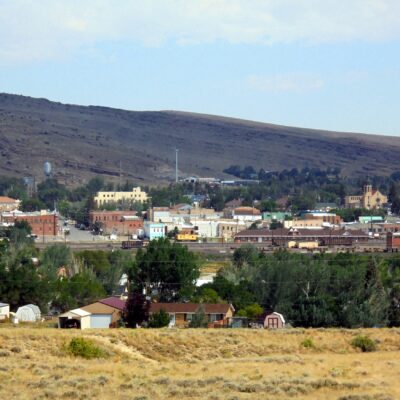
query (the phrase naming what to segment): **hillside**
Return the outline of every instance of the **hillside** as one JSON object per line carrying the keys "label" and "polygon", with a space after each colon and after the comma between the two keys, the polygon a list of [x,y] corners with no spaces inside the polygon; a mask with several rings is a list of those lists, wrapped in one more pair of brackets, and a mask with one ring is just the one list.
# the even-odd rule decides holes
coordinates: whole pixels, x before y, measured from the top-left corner
{"label": "hillside", "polygon": [[97,174],[116,179],[120,172],[120,164],[123,177],[139,183],[165,183],[174,177],[175,147],[179,148],[180,175],[221,176],[223,169],[233,164],[248,165],[269,170],[279,170],[296,167],[313,166],[324,168],[338,166],[347,174],[386,174],[400,169],[400,137],[393,137],[303,129],[207,115],[171,111],[145,112],[128,111],[103,107],[68,105],[46,100],[8,94],[0,94],[0,175],[17,176],[35,175],[39,180],[43,177],[42,167],[45,160],[53,164],[55,176],[65,183],[72,185],[77,184]]}
{"label": "hillside", "polygon": [[[125,329],[81,331],[46,328],[8,327],[4,324],[0,328],[0,398],[9,399],[149,399],[206,399],[210,400],[237,399],[294,399],[309,400],[314,399],[337,400],[394,400],[400,398],[400,387],[398,383],[398,373],[400,365],[400,329],[370,329],[356,330],[334,329],[291,329],[280,331],[273,331],[242,329],[220,329],[216,330],[186,329],[131,330]],[[67,354],[64,349],[71,339],[80,336],[90,340],[109,354],[108,358],[85,359]],[[354,337],[360,334],[367,335],[378,343],[377,352],[361,353],[349,344]]]}

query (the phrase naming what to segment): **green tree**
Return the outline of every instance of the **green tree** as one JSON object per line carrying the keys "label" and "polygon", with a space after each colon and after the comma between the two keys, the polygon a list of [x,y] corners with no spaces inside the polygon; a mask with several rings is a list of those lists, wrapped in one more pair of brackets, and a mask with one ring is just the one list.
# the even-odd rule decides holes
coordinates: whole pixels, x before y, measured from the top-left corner
{"label": "green tree", "polygon": [[36,252],[33,247],[25,245],[26,246],[16,248],[14,247],[9,247],[6,253],[2,254],[0,261],[0,298],[4,301],[10,304],[11,308],[15,308],[21,305],[33,303],[38,305],[43,311],[47,310],[47,305],[51,298],[51,292],[49,289],[49,283],[40,276],[33,262],[33,258],[36,257]]}
{"label": "green tree", "polygon": [[38,185],[37,189],[38,199],[45,204],[48,209],[53,209],[56,203],[67,198],[69,192],[65,186],[61,184],[54,178],[49,178],[44,181]]}
{"label": "green tree", "polygon": [[137,253],[135,262],[129,273],[130,281],[135,288],[144,289],[147,293],[157,291],[157,296],[160,300],[169,302],[186,299],[190,298],[195,289],[195,283],[200,274],[199,263],[198,257],[184,246],[178,243],[173,243],[166,239],[152,240],[149,245],[144,249],[139,249]]}
{"label": "green tree", "polygon": [[205,308],[203,304],[200,304],[196,312],[193,316],[191,322],[190,320],[189,327],[192,328],[203,328],[207,327],[208,323],[207,317],[205,313]]}
{"label": "green tree", "polygon": [[149,302],[146,297],[143,293],[137,290],[131,290],[128,297],[125,308],[124,313],[124,320],[127,327],[134,328],[140,326],[148,321],[149,317]]}
{"label": "green tree", "polygon": [[207,287],[200,287],[199,292],[199,293],[195,298],[195,302],[213,304],[219,303],[222,301],[221,300],[218,294],[214,289]]}
{"label": "green tree", "polygon": [[29,212],[39,211],[45,209],[46,209],[46,205],[40,200],[36,198],[32,198],[30,199],[24,199],[21,204],[21,207],[20,207],[22,211]]}
{"label": "green tree", "polygon": [[261,211],[267,211],[271,212],[276,210],[276,203],[274,200],[268,199],[262,201],[259,207]]}
{"label": "green tree", "polygon": [[72,263],[72,253],[69,247],[63,244],[54,244],[45,248],[40,255],[40,272],[49,278],[53,279],[57,279],[57,273],[60,267],[64,267],[68,270]]}
{"label": "green tree", "polygon": [[168,326],[170,322],[170,317],[168,313],[163,309],[159,310],[161,311],[152,314],[149,319],[148,323],[148,327],[151,328],[160,328]]}
{"label": "green tree", "polygon": [[250,319],[255,319],[263,314],[264,310],[259,304],[255,303],[250,305],[249,305],[242,309],[237,312],[237,316],[241,316],[246,317]]}
{"label": "green tree", "polygon": [[94,302],[106,296],[105,290],[100,282],[96,278],[91,271],[85,270],[76,274],[70,278],[60,278],[52,282],[52,292],[54,293],[51,302],[53,307],[58,308],[62,311],[83,306]]}

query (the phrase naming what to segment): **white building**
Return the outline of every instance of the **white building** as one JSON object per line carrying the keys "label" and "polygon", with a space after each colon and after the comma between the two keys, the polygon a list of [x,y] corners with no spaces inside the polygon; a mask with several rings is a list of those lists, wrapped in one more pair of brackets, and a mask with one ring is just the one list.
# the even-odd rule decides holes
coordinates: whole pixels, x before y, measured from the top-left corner
{"label": "white building", "polygon": [[74,309],[60,315],[58,319],[58,328],[71,328],[86,329],[91,328],[91,313],[79,308],[78,309]]}
{"label": "white building", "polygon": [[144,224],[144,236],[150,240],[162,238],[166,237],[165,236],[165,224],[163,223],[159,223],[147,221]]}
{"label": "white building", "polygon": [[243,221],[248,222],[254,222],[262,220],[262,216],[261,212],[257,208],[251,207],[238,207],[233,210],[232,217],[235,220]]}
{"label": "white building", "polygon": [[9,318],[10,311],[10,307],[9,304],[0,302],[0,320],[7,319]]}
{"label": "white building", "polygon": [[97,207],[100,207],[105,204],[110,203],[115,203],[134,202],[138,202],[142,203],[148,201],[148,196],[146,192],[142,191],[140,187],[134,187],[131,192],[119,191],[106,191],[108,192],[102,191],[98,192],[94,198],[94,201]]}

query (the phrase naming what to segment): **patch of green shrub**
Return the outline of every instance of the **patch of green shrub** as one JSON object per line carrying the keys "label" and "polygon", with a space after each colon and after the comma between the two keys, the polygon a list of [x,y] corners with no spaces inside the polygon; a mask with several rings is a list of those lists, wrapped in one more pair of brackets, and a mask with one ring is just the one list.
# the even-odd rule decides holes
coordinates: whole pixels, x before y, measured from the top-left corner
{"label": "patch of green shrub", "polygon": [[160,328],[168,326],[170,322],[170,317],[168,313],[163,309],[159,310],[161,311],[152,314],[148,322],[148,327],[153,328]]}
{"label": "patch of green shrub", "polygon": [[304,339],[301,343],[301,344],[304,348],[308,348],[313,349],[315,348],[315,345],[312,339],[311,338],[308,338]]}
{"label": "patch of green shrub", "polygon": [[66,352],[71,355],[88,359],[99,358],[105,358],[109,356],[108,352],[96,345],[90,340],[83,338],[72,338],[71,340],[65,347]]}
{"label": "patch of green shrub", "polygon": [[375,341],[370,338],[366,336],[361,335],[357,335],[351,342],[351,345],[355,348],[359,349],[363,352],[370,352],[375,351],[377,347]]}

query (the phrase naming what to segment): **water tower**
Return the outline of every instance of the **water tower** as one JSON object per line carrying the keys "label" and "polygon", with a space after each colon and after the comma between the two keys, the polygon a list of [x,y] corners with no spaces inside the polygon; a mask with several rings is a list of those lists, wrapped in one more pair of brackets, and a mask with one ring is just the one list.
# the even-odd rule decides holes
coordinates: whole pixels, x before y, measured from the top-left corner
{"label": "water tower", "polygon": [[44,171],[45,175],[47,178],[51,177],[52,171],[51,163],[47,161],[44,164]]}

